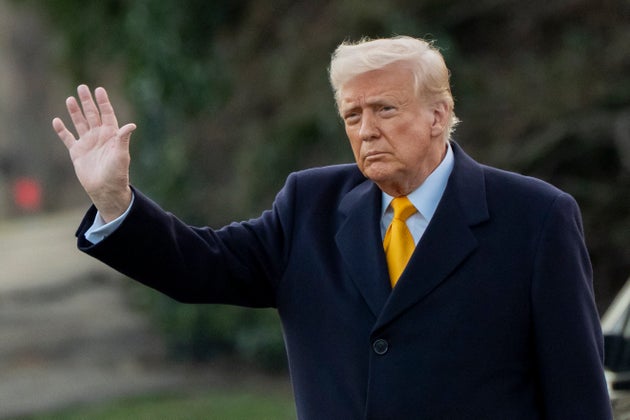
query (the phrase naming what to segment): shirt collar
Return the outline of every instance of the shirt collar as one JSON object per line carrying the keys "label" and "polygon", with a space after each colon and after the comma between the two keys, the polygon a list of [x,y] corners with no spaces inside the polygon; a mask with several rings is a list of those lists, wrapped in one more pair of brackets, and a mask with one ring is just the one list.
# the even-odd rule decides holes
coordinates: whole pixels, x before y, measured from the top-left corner
{"label": "shirt collar", "polygon": [[[423,217],[430,222],[436,210],[440,200],[444,192],[454,165],[454,158],[450,142],[447,145],[447,151],[443,160],[418,188],[408,195],[409,199]],[[386,212],[393,198],[393,197],[383,192],[382,195],[382,216]]]}

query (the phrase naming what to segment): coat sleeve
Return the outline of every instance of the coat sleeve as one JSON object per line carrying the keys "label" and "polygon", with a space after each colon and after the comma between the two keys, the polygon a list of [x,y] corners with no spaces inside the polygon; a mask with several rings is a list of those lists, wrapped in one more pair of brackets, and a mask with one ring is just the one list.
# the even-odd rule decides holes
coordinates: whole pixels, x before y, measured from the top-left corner
{"label": "coat sleeve", "polygon": [[264,212],[259,218],[229,225],[217,230],[206,227],[200,228],[187,225],[173,215],[163,210],[139,191],[134,190],[135,199],[129,214],[120,227],[104,240],[93,246],[83,235],[93,221],[96,210],[91,207],[77,231],[78,245],[80,250],[100,260],[118,271],[179,301],[191,303],[220,303],[254,307],[275,307],[275,293],[287,260],[292,222],[291,200],[293,179],[291,175],[285,186],[277,196],[272,209]]}
{"label": "coat sleeve", "polygon": [[543,399],[547,419],[612,419],[609,397],[603,371],[603,341],[599,319],[594,299],[591,265],[584,241],[581,218],[577,204],[573,198],[566,194],[560,194],[551,206],[538,239],[532,289],[532,301],[535,344]]}

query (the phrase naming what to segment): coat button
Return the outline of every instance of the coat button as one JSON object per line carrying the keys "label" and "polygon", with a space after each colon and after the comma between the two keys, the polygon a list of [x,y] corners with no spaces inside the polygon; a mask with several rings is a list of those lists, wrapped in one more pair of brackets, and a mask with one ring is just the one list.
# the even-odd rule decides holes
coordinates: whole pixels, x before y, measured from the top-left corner
{"label": "coat button", "polygon": [[372,347],[374,352],[379,355],[384,355],[388,350],[388,342],[384,339],[378,339],[373,342]]}

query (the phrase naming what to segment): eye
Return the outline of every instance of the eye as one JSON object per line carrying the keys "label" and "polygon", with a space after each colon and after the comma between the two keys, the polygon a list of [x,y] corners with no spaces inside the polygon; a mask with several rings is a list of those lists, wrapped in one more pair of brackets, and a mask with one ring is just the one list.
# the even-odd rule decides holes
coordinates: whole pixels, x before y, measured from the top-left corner
{"label": "eye", "polygon": [[381,113],[388,115],[394,113],[396,110],[395,106],[385,105],[380,108]]}
{"label": "eye", "polygon": [[344,120],[346,124],[346,125],[350,125],[355,124],[360,120],[360,114],[356,112],[350,112],[344,115]]}

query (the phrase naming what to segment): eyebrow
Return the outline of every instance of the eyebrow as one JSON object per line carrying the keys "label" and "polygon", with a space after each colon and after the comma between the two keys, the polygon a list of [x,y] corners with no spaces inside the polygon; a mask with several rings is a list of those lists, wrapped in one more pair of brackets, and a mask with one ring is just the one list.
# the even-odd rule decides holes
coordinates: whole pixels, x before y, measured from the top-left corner
{"label": "eyebrow", "polygon": [[[397,101],[395,101],[387,98],[383,96],[378,96],[364,101],[367,106],[371,107],[380,105],[391,104]],[[346,112],[362,107],[358,104],[362,101],[343,101],[340,108],[342,112]]]}

